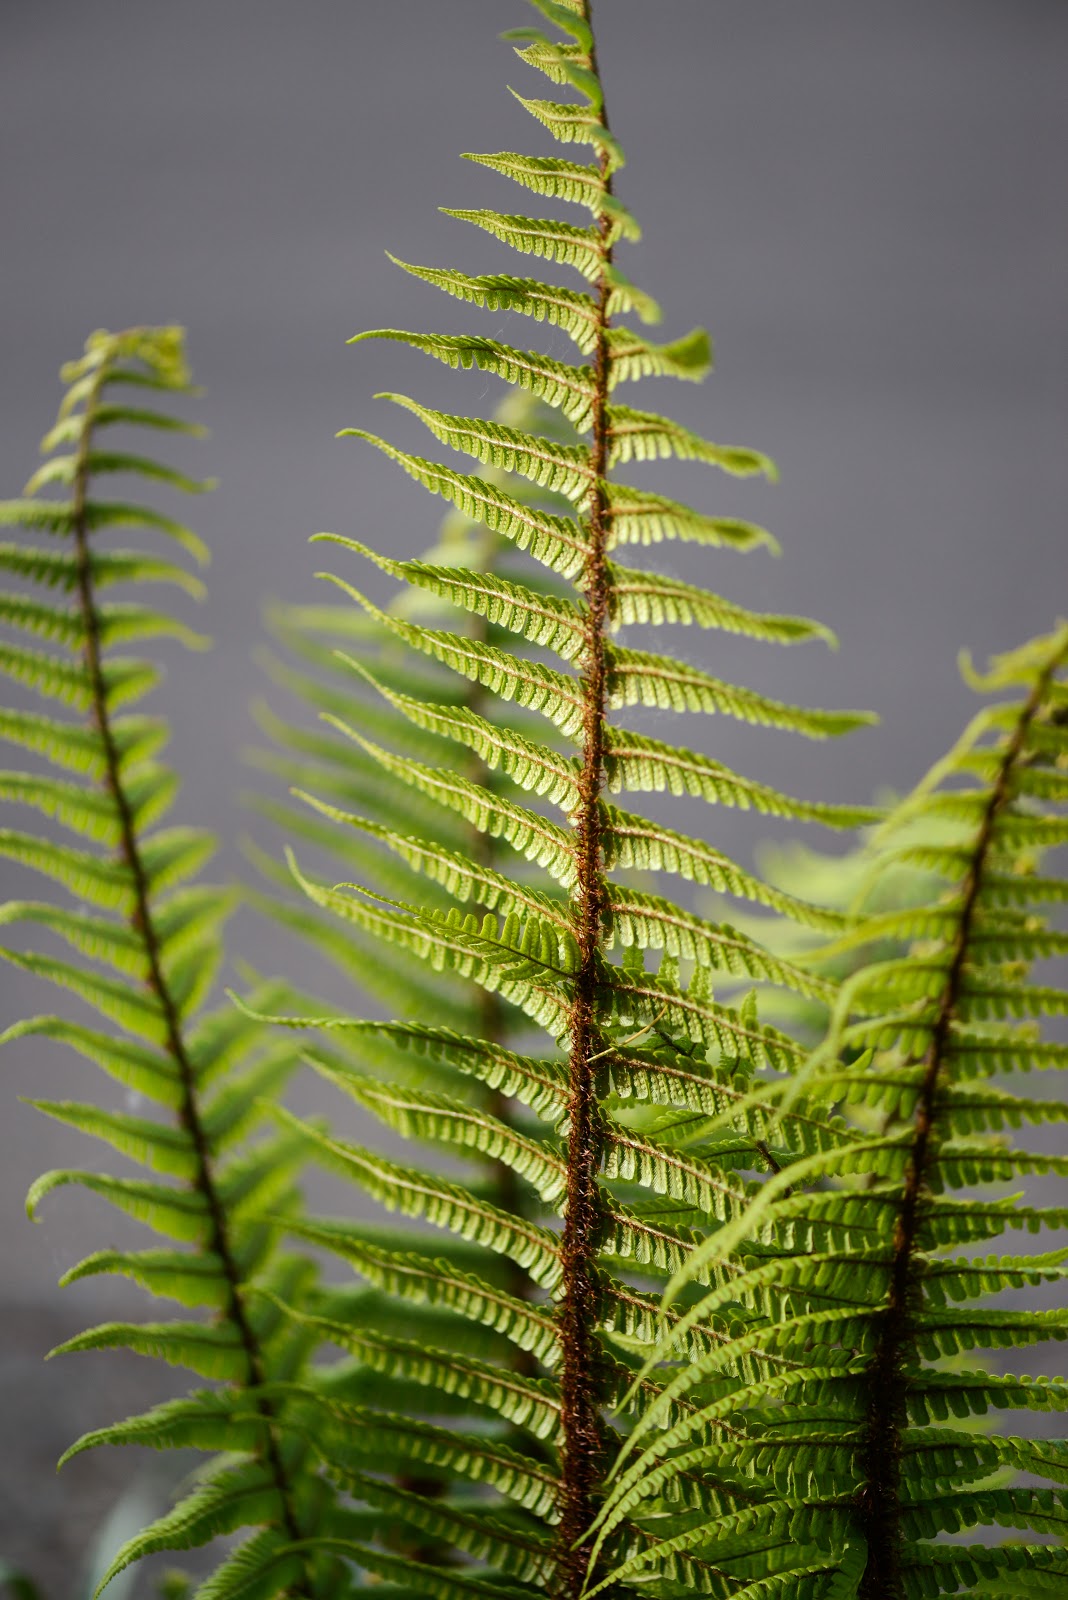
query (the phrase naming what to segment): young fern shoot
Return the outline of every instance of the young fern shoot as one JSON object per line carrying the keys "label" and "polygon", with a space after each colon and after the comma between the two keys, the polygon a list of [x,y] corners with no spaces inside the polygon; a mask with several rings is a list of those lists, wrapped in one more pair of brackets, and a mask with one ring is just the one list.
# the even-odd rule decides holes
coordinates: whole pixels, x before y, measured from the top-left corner
{"label": "young fern shoot", "polygon": [[[743,1176],[780,1167],[746,1091],[753,1073],[799,1064],[800,1047],[758,1018],[753,994],[736,1008],[713,999],[712,974],[779,984],[828,998],[830,987],[735,929],[627,882],[630,869],[663,870],[831,929],[842,919],[774,890],[706,843],[610,804],[608,791],[657,790],[848,828],[872,817],[863,809],[794,800],[701,754],[616,725],[610,713],[628,704],[726,715],[823,738],[869,721],[867,716],[792,707],[612,638],[619,625],[678,622],[790,643],[826,632],[804,620],[761,615],[658,572],[617,564],[620,547],[674,539],[749,550],[771,542],[764,530],[613,481],[626,461],[676,456],[746,476],[771,466],[759,453],[707,443],[665,417],[616,403],[619,383],[647,375],[701,378],[709,363],[703,332],[660,346],[616,321],[621,313],[656,316],[654,304],[619,273],[614,248],[638,229],[612,190],[623,156],[608,124],[588,6],[540,0],[536,8],[565,34],[562,42],[525,30],[521,60],[580,94],[575,102],[521,101],[556,139],[592,147],[593,163],[507,153],[474,159],[541,195],[586,206],[592,227],[486,212],[458,214],[518,249],[577,268],[589,287],[580,291],[526,278],[407,267],[415,276],[464,301],[550,322],[570,334],[582,359],[574,365],[478,336],[376,332],[455,367],[489,371],[559,411],[585,441],[437,410],[391,394],[438,439],[492,469],[488,477],[464,473],[361,433],[420,482],[513,547],[510,569],[399,561],[347,540],[354,552],[462,614],[458,632],[377,607],[346,579],[336,580],[386,636],[479,690],[477,703],[454,691],[429,701],[383,674],[350,657],[350,668],[420,735],[453,742],[483,764],[480,775],[395,754],[358,730],[359,706],[340,717],[346,735],[425,816],[427,801],[454,842],[457,821],[511,854],[511,874],[492,867],[470,837],[443,849],[435,837],[353,822],[445,891],[389,893],[351,882],[329,889],[298,868],[298,882],[388,966],[395,952],[474,981],[522,1024],[547,1030],[552,1048],[540,1057],[451,1031],[422,1006],[390,1025],[321,1018],[330,1039],[378,1034],[407,1084],[414,1054],[434,1087],[399,1100],[380,1088],[356,1095],[394,1128],[436,1149],[490,1157],[514,1172],[522,1211],[489,1198],[483,1179],[462,1183],[424,1167],[406,1167],[309,1127],[306,1136],[321,1158],[391,1208],[463,1235],[468,1278],[459,1298],[454,1260],[422,1261],[424,1293],[466,1318],[537,1354],[546,1375],[519,1391],[464,1380],[478,1429],[462,1433],[361,1405],[345,1430],[337,1403],[321,1411],[317,1437],[326,1470],[380,1505],[386,1489],[368,1481],[370,1440],[381,1471],[400,1458],[434,1467],[435,1497],[391,1494],[390,1511],[455,1548],[430,1564],[400,1554],[386,1521],[380,1546],[352,1545],[349,1556],[363,1570],[453,1599],[491,1581],[512,1593],[549,1592],[575,1600],[585,1587],[592,1534],[614,1441],[608,1414],[627,1394],[635,1364],[656,1339],[656,1289],[702,1245],[710,1206],[718,1222],[736,1217],[758,1180]],[[524,1108],[524,1121],[472,1107],[455,1092],[462,1076],[499,1088]],[[500,1298],[494,1255],[519,1263],[537,1286],[537,1302]],[[334,1226],[340,1254],[369,1260],[360,1224]],[[493,1488],[500,1502],[479,1519],[461,1491],[466,1482]],[[541,1453],[501,1434],[538,1411]],[[644,1549],[652,1535],[635,1519],[617,1531],[623,1551]],[[690,1344],[703,1353],[720,1335],[697,1324]],[[457,1370],[446,1348],[427,1355],[436,1372]],[[525,495],[501,483],[501,471],[527,480]],[[704,1126],[732,1106],[728,1131]],[[366,761],[342,781],[366,784]],[[661,954],[657,971],[645,972],[647,949]],[[397,1294],[399,1262],[392,1274],[377,1279]]]}
{"label": "young fern shoot", "polygon": [[[148,507],[97,498],[97,478],[115,472],[186,490],[203,487],[151,458],[106,447],[107,430],[198,431],[168,412],[129,402],[123,391],[154,397],[186,393],[189,388],[180,329],[138,328],[90,337],[84,357],[63,369],[68,388],[57,423],[44,442],[49,455],[20,501],[0,503],[1,523],[61,539],[58,551],[26,538],[0,546],[0,569],[24,586],[0,596],[0,621],[49,642],[44,652],[7,639],[0,646],[0,668],[33,692],[83,713],[80,722],[13,707],[0,712],[0,736],[66,773],[0,772],[0,799],[30,807],[85,842],[77,846],[31,831],[0,829],[0,853],[68,889],[75,904],[9,900],[0,912],[4,927],[34,926],[74,949],[77,963],[6,946],[0,954],[26,974],[57,985],[117,1028],[116,1033],[50,1014],[10,1025],[5,1042],[35,1035],[66,1044],[158,1111],[154,1117],[82,1102],[32,1101],[48,1117],[103,1141],[149,1173],[131,1178],[64,1169],[38,1178],[26,1202],[31,1216],[50,1193],[69,1184],[85,1187],[174,1243],[164,1248],[98,1251],[67,1272],[65,1282],[116,1272],[211,1319],[102,1324],[69,1341],[56,1352],[123,1347],[225,1383],[85,1435],[63,1458],[100,1445],[125,1443],[222,1451],[176,1508],[128,1541],[115,1556],[100,1586],[143,1554],[201,1544],[250,1524],[261,1529],[217,1570],[210,1593],[225,1600],[251,1570],[274,1576],[257,1592],[315,1596],[330,1569],[286,1550],[312,1530],[318,1491],[303,1444],[288,1432],[274,1386],[296,1375],[304,1347],[261,1291],[302,1296],[311,1265],[276,1254],[272,1230],[254,1220],[262,1207],[290,1208],[300,1145],[291,1135],[248,1141],[261,1119],[260,1097],[279,1092],[295,1062],[294,1051],[234,1012],[201,1013],[220,964],[222,927],[234,904],[231,892],[191,882],[213,850],[209,835],[184,827],[160,827],[177,787],[173,774],[156,759],[168,736],[165,723],[130,709],[155,685],[159,674],[151,661],[115,655],[114,645],[171,636],[197,647],[203,643],[185,624],[144,603],[107,598],[112,585],[166,583],[198,595],[202,585],[184,568],[149,552],[101,548],[101,536],[115,528],[154,528],[203,561],[207,551],[189,528]],[[38,495],[53,483],[69,491],[62,501]]]}

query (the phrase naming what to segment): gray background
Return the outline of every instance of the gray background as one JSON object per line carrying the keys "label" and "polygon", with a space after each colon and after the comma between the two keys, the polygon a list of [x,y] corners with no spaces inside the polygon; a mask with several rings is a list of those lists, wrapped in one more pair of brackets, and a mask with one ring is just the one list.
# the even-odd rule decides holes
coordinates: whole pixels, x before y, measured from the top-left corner
{"label": "gray background", "polygon": [[[982,656],[1047,627],[1065,604],[1065,322],[1068,9],[1058,0],[901,0],[857,5],[856,0],[599,0],[601,55],[614,127],[631,157],[618,185],[647,230],[623,265],[665,305],[665,338],[706,320],[716,338],[717,372],[702,389],[643,386],[637,402],[673,412],[710,437],[767,449],[783,471],[778,487],[738,486],[681,470],[671,490],[708,508],[766,519],[786,547],[782,561],[670,552],[672,567],[749,603],[819,615],[841,635],[839,657],[813,646],[788,655],[701,643],[712,665],[785,697],[876,708],[884,724],[829,750],[713,725],[686,733],[724,758],[803,794],[858,798],[912,781],[953,737],[972,704],[954,669],[960,645]],[[217,641],[211,657],[173,658],[164,696],[186,785],[182,817],[215,825],[225,835],[224,869],[234,871],[249,703],[264,685],[253,659],[263,597],[316,598],[307,534],[329,527],[402,555],[428,544],[437,516],[425,497],[372,452],[332,434],[353,423],[423,446],[423,439],[370,397],[387,386],[459,410],[487,409],[499,391],[488,379],[458,380],[396,346],[344,344],[359,327],[473,328],[522,343],[521,324],[475,318],[396,271],[382,253],[473,270],[522,271],[515,257],[435,211],[437,204],[524,209],[519,190],[457,159],[459,150],[555,150],[504,91],[545,92],[494,36],[525,19],[523,6],[490,1],[183,0],[7,2],[0,10],[0,138],[4,215],[0,493],[18,493],[60,397],[55,372],[94,327],[167,320],[186,323],[211,441],[178,452],[196,470],[221,476],[220,491],[191,509],[216,555],[203,624]],[[15,1094],[91,1093],[61,1056],[12,1050],[5,1058],[0,1151],[0,1295],[8,1304],[0,1420],[12,1512],[0,1548],[29,1562],[59,1596],[76,1595],[89,1533],[130,1464],[79,1461],[55,1487],[48,1463],[75,1431],[139,1403],[157,1381],[143,1365],[100,1356],[39,1368],[36,1353],[89,1318],[137,1303],[99,1284],[57,1294],[55,1278],[77,1255],[118,1235],[111,1215],[67,1194],[35,1231],[22,1219],[21,1194],[42,1167],[88,1159],[78,1142],[16,1104]],[[5,977],[0,1024],[49,1002]],[[718,837],[746,849],[753,830],[717,819]],[[274,951],[250,928],[243,953],[267,966]]]}

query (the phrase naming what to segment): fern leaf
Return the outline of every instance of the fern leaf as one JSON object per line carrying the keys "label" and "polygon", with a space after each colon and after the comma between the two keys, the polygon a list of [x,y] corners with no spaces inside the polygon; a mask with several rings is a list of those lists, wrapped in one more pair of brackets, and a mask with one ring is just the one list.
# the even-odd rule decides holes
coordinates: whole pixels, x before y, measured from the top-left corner
{"label": "fern leaf", "polygon": [[821,738],[845,734],[874,721],[869,713],[813,711],[773,700],[755,692],[730,685],[676,659],[615,646],[611,654],[610,696],[613,704],[646,706],[677,711],[719,712],[752,723],[787,729],[811,737]]}
{"label": "fern leaf", "polygon": [[517,546],[565,577],[573,576],[580,568],[586,552],[586,543],[580,527],[573,521],[531,508],[490,483],[477,478],[457,473],[423,458],[406,454],[364,430],[346,430],[352,436],[364,438],[381,450],[431,492],[443,495],[450,500],[467,516],[483,522],[493,531],[514,541]]}
{"label": "fern leaf", "polygon": [[533,351],[524,351],[481,336],[420,334],[382,328],[358,334],[349,343],[368,338],[382,338],[406,344],[427,354],[453,368],[475,368],[493,373],[507,383],[519,386],[547,404],[559,408],[575,427],[581,429],[588,425],[594,394],[592,376],[588,368],[570,366]]}
{"label": "fern leaf", "polygon": [[386,1375],[401,1375],[419,1384],[460,1398],[474,1409],[496,1417],[541,1439],[551,1436],[559,1424],[559,1401],[551,1385],[515,1374],[485,1362],[404,1339],[386,1337],[355,1324],[305,1313],[292,1313],[299,1322],[327,1341],[349,1351],[373,1370]]}
{"label": "fern leaf", "polygon": [[424,589],[532,643],[553,650],[568,662],[575,661],[584,648],[585,620],[579,607],[489,573],[472,573],[462,569],[430,566],[418,561],[398,562],[376,554],[356,541],[329,536],[335,542],[365,556],[390,575]]}
{"label": "fern leaf", "polygon": [[[473,752],[489,771],[501,770],[523,789],[565,806],[575,798],[576,774],[573,761],[547,746],[525,737],[510,727],[492,723],[467,707],[426,703],[386,689],[363,664],[350,657],[340,656],[342,660],[375,688],[414,725],[463,745]],[[328,718],[338,730],[359,744],[363,741],[356,731],[340,720]]]}
{"label": "fern leaf", "polygon": [[357,1146],[330,1139],[305,1125],[299,1125],[320,1159],[358,1183],[389,1209],[396,1209],[409,1216],[418,1217],[519,1261],[531,1275],[548,1286],[555,1281],[559,1268],[557,1247],[552,1234],[533,1224],[523,1224],[459,1185],[391,1162]]}
{"label": "fern leaf", "polygon": [[669,540],[676,540],[745,551],[761,547],[777,551],[777,542],[766,529],[739,519],[704,515],[684,505],[652,492],[612,484],[610,492],[611,549],[634,544],[647,546]]}
{"label": "fern leaf", "polygon": [[558,1335],[552,1318],[542,1309],[514,1297],[451,1262],[403,1251],[386,1249],[365,1238],[354,1226],[298,1222],[289,1224],[293,1232],[342,1256],[360,1276],[410,1304],[440,1308],[455,1312],[497,1332],[548,1367],[558,1361]]}
{"label": "fern leaf", "polygon": [[552,1569],[551,1550],[546,1541],[525,1528],[516,1527],[502,1517],[471,1507],[460,1509],[429,1500],[420,1495],[357,1471],[339,1471],[337,1475],[353,1496],[375,1508],[371,1531],[378,1531],[382,1514],[393,1515],[433,1540],[445,1541],[460,1551],[496,1566],[501,1572],[529,1583],[548,1579]]}
{"label": "fern leaf", "polygon": [[458,852],[449,850],[427,840],[397,834],[387,828],[302,795],[297,795],[334,820],[348,823],[375,838],[399,855],[413,870],[441,884],[450,896],[462,902],[473,900],[490,910],[519,913],[527,912],[555,923],[563,930],[570,933],[570,924],[565,912],[543,893],[515,884],[505,875],[482,865]]}
{"label": "fern leaf", "polygon": [[590,296],[579,291],[530,279],[501,274],[468,275],[455,270],[413,265],[390,255],[391,260],[403,270],[462,301],[490,310],[506,310],[557,326],[570,335],[583,354],[589,354],[595,346],[597,324],[596,307]]}
{"label": "fern leaf", "polygon": [[444,214],[480,227],[501,242],[522,253],[533,255],[572,266],[586,279],[595,280],[599,275],[600,253],[597,235],[594,231],[559,222],[555,220],[503,214],[486,210],[460,210],[443,207]]}
{"label": "fern leaf", "polygon": [[879,819],[875,809],[829,803],[796,801],[762,784],[743,778],[707,757],[640,734],[610,730],[607,755],[608,785],[612,791],[627,790],[666,791],[676,795],[688,794],[715,804],[720,804],[844,828],[858,827]]}
{"label": "fern leaf", "polygon": [[340,1073],[321,1063],[315,1063],[321,1074],[332,1081],[403,1137],[472,1151],[506,1165],[529,1182],[550,1206],[560,1200],[567,1172],[557,1152],[543,1141],[524,1137],[499,1118],[436,1093],[369,1082],[357,1073]]}
{"label": "fern leaf", "polygon": [[568,833],[551,821],[492,792],[458,774],[430,768],[392,755],[359,736],[355,730],[343,728],[344,732],[376,761],[471,823],[478,831],[503,840],[519,853],[545,867],[562,884],[573,882],[575,868],[573,847]]}
{"label": "fern leaf", "polygon": [[631,460],[644,461],[672,458],[698,461],[717,466],[734,476],[745,477],[762,474],[772,481],[776,481],[777,473],[773,462],[760,452],[732,446],[721,446],[705,440],[671,419],[614,403],[608,412],[610,436],[609,465],[625,464]]}
{"label": "fern leaf", "polygon": [[323,1540],[326,1544],[343,1552],[352,1560],[382,1578],[396,1580],[387,1584],[387,1593],[406,1592],[401,1585],[406,1578],[419,1584],[418,1593],[436,1600],[519,1600],[523,1591],[511,1587],[494,1574],[492,1582],[468,1575],[461,1569],[441,1568],[426,1562],[417,1562],[385,1551],[378,1547],[362,1545],[349,1540]]}
{"label": "fern leaf", "polygon": [[606,128],[596,109],[579,105],[524,98],[511,90],[518,102],[559,141],[565,143],[577,142],[593,145],[601,159],[607,172],[614,172],[623,166],[624,158],[621,147]]}
{"label": "fern leaf", "polygon": [[44,1174],[31,1185],[26,1201],[27,1215],[34,1219],[41,1201],[58,1188],[76,1184],[104,1198],[129,1215],[160,1233],[181,1242],[199,1243],[205,1241],[208,1233],[208,1218],[202,1197],[197,1194],[136,1179],[116,1179],[106,1175],[68,1169],[58,1169]]}
{"label": "fern leaf", "polygon": [[[61,1288],[85,1278],[111,1274],[128,1277],[155,1296],[172,1299],[189,1308],[207,1307],[217,1312],[225,1311],[231,1292],[221,1260],[207,1252],[196,1253],[159,1248],[134,1252],[111,1250],[96,1251],[65,1272],[60,1280]],[[81,1440],[78,1446],[72,1446],[69,1455],[82,1446]],[[93,1438],[92,1442],[119,1442]]]}
{"label": "fern leaf", "polygon": [[618,203],[611,205],[613,197],[606,192],[602,176],[597,167],[550,157],[534,157],[514,152],[501,152],[494,154],[464,153],[464,158],[510,179],[544,198],[557,199],[585,206],[596,218],[608,214],[626,238],[640,238],[640,231],[634,221]]}
{"label": "fern leaf", "polygon": [[605,803],[605,848],[608,865],[674,873],[689,881],[765,905],[793,919],[818,928],[835,929],[842,925],[842,918],[835,910],[810,905],[757,879],[702,840],[682,834]]}
{"label": "fern leaf", "polygon": [[188,1368],[207,1378],[242,1380],[247,1374],[246,1354],[232,1329],[222,1329],[199,1323],[124,1324],[115,1322],[99,1325],[57,1346],[50,1355],[67,1354],[83,1350],[125,1348]]}
{"label": "fern leaf", "polygon": [[826,1000],[832,996],[833,985],[778,958],[735,929],[710,923],[665,899],[614,885],[608,898],[613,932],[623,946],[663,949],[674,956],[698,961],[701,965],[725,969],[732,974],[774,982]]}
{"label": "fern leaf", "polygon": [[168,1175],[187,1179],[195,1175],[195,1154],[189,1149],[186,1137],[173,1128],[125,1113],[104,1110],[88,1104],[28,1099],[26,1103],[48,1116],[79,1131],[101,1139],[139,1164]]}
{"label": "fern leaf", "polygon": [[489,1437],[439,1428],[417,1420],[330,1400],[320,1402],[321,1412],[311,1414],[320,1427],[333,1414],[343,1425],[335,1447],[332,1438],[324,1455],[329,1470],[345,1469],[348,1464],[364,1469],[378,1459],[391,1457],[432,1468],[444,1468],[461,1479],[490,1487],[537,1516],[552,1519],[557,1483],[555,1474],[538,1462]]}
{"label": "fern leaf", "polygon": [[59,1017],[44,1015],[13,1024],[0,1035],[0,1045],[10,1043],[22,1037],[40,1036],[67,1044],[135,1093],[173,1109],[181,1104],[181,1086],[173,1065],[165,1056],[142,1046],[131,1040],[113,1037]]}
{"label": "fern leaf", "polygon": [[[270,1527],[254,1534],[229,1555],[201,1587],[198,1600],[277,1600],[281,1600],[298,1584],[308,1584],[307,1569],[310,1562],[316,1562],[315,1543],[306,1539],[296,1545],[284,1534]],[[335,1563],[323,1581],[327,1585],[340,1581],[340,1572]]]}
{"label": "fern leaf", "polygon": [[276,1519],[278,1511],[277,1492],[263,1468],[254,1464],[242,1463],[218,1471],[182,1499],[174,1509],[126,1542],[114,1558],[98,1586],[97,1595],[120,1573],[135,1562],[159,1551],[192,1549],[247,1525]]}
{"label": "fern leaf", "polygon": [[621,624],[688,624],[736,633],[768,642],[787,644],[820,637],[833,646],[835,642],[832,634],[820,624],[803,619],[752,612],[708,591],[663,574],[613,565],[611,570],[613,601],[616,617]]}

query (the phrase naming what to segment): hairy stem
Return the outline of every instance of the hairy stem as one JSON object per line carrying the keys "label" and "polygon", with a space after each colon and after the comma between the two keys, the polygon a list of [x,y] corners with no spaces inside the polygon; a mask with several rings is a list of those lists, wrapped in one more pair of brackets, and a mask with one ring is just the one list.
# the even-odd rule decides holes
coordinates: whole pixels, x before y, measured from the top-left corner
{"label": "hairy stem", "polygon": [[[601,1205],[597,1177],[600,1160],[600,1120],[592,1058],[604,1049],[596,1018],[596,997],[606,893],[603,871],[601,797],[604,775],[608,667],[606,633],[610,601],[610,578],[607,559],[608,510],[603,485],[608,462],[609,322],[611,223],[606,215],[600,219],[602,269],[597,290],[597,336],[593,366],[595,389],[590,456],[593,483],[587,515],[588,549],[584,579],[587,614],[582,686],[584,701],[582,762],[573,822],[576,840],[577,878],[574,909],[580,958],[571,1002],[566,1212],[562,1241],[562,1298],[561,1303],[563,1460],[558,1553],[558,1593],[568,1600],[577,1600],[585,1582],[589,1551],[586,1533],[594,1516],[605,1451],[598,1378],[601,1352],[595,1329],[600,1311],[596,1257],[601,1221]],[[606,192],[612,187],[606,153],[599,162]],[[589,0],[583,0],[582,15],[590,22]],[[591,68],[598,78],[595,50],[591,48]],[[601,120],[607,131],[607,117],[602,105]]]}
{"label": "hairy stem", "polygon": [[998,818],[1010,799],[1010,783],[1031,724],[1047,692],[1057,663],[1054,659],[1036,681],[1003,752],[976,838],[968,869],[961,885],[961,908],[951,958],[932,1029],[913,1126],[913,1138],[892,1245],[890,1283],[877,1346],[869,1372],[870,1399],[863,1456],[864,1485],[856,1500],[868,1544],[868,1562],[859,1592],[861,1600],[905,1600],[901,1566],[900,1489],[902,1431],[906,1421],[906,1394],[901,1362],[913,1339],[912,1321],[919,1288],[913,1259],[927,1191],[927,1177],[935,1155],[935,1128],[940,1081],[965,976],[972,926]]}
{"label": "hairy stem", "polygon": [[[105,360],[85,401],[84,420],[77,451],[73,491],[73,535],[77,566],[77,589],[85,634],[84,659],[92,701],[92,719],[101,740],[105,763],[104,782],[116,809],[120,831],[120,854],[132,880],[134,903],[129,922],[143,944],[147,982],[161,1009],[166,1038],[165,1046],[178,1071],[182,1097],[179,1116],[195,1151],[196,1169],[193,1185],[204,1201],[208,1217],[208,1244],[221,1263],[227,1294],[225,1313],[237,1330],[245,1357],[247,1386],[254,1394],[266,1381],[261,1351],[247,1312],[240,1273],[231,1244],[225,1210],[212,1169],[210,1142],[203,1124],[196,1087],[196,1073],[186,1045],[179,1010],[165,975],[159,935],[152,914],[149,878],[140,848],[134,815],[122,777],[121,758],[110,719],[101,650],[100,625],[93,580],[87,508],[90,457],[95,414],[109,367]],[[279,1495],[285,1532],[293,1541],[301,1538],[292,1503],[291,1488],[281,1459],[274,1411],[269,1401],[256,1396],[257,1408],[264,1421],[264,1456]]]}

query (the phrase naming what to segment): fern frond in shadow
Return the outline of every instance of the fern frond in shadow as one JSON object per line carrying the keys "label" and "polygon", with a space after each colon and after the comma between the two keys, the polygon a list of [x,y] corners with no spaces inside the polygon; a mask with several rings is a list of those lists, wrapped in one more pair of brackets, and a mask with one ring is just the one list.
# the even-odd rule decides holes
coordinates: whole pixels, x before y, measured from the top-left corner
{"label": "fern frond in shadow", "polygon": [[[85,1101],[32,1101],[44,1115],[103,1142],[143,1170],[133,1177],[69,1169],[47,1172],[33,1184],[27,1203],[31,1217],[56,1190],[73,1186],[97,1195],[168,1241],[160,1248],[99,1250],[66,1272],[65,1283],[117,1273],[196,1314],[188,1319],[96,1325],[52,1353],[121,1348],[169,1362],[217,1385],[89,1433],[63,1459],[105,1443],[204,1449],[218,1453],[180,1504],[118,1551],[103,1582],[146,1553],[191,1547],[251,1525],[261,1531],[224,1561],[202,1592],[225,1600],[255,1571],[261,1595],[334,1593],[335,1565],[294,1548],[314,1529],[323,1494],[302,1439],[285,1424],[286,1386],[298,1376],[309,1338],[278,1312],[273,1296],[303,1299],[311,1263],[278,1252],[264,1213],[292,1211],[302,1144],[292,1133],[264,1132],[260,1097],[279,1094],[296,1060],[289,1045],[235,1012],[205,1010],[223,956],[222,933],[234,896],[197,879],[214,848],[210,835],[165,821],[178,784],[161,757],[167,725],[139,708],[160,675],[153,661],[120,649],[166,636],[203,644],[187,625],[142,599],[112,598],[115,587],[170,584],[196,596],[202,587],[186,566],[145,550],[111,547],[113,530],[155,529],[201,563],[208,553],[190,528],[148,506],[99,497],[98,482],[113,473],[186,491],[204,487],[148,456],[109,447],[115,430],[160,436],[197,430],[161,406],[189,389],[181,331],[170,327],[91,336],[84,357],[63,369],[67,390],[57,423],[43,443],[48,456],[19,501],[0,503],[0,522],[21,534],[0,547],[0,567],[17,586],[0,596],[0,618],[11,636],[0,643],[0,668],[48,707],[0,710],[0,737],[38,760],[32,770],[0,772],[0,799],[36,812],[44,826],[0,829],[0,854],[51,879],[69,898],[7,901],[0,913],[5,929],[36,929],[68,949],[70,958],[7,944],[0,954],[27,976],[51,983],[95,1014],[91,1023],[61,1014],[33,1016],[6,1029],[6,1043],[35,1035],[69,1046],[152,1109],[146,1116]],[[64,499],[39,493],[58,485]]]}
{"label": "fern frond in shadow", "polygon": [[[703,1260],[733,1258],[741,1316],[717,1288],[687,1315],[738,1318],[719,1349],[677,1370],[621,1451],[599,1537],[645,1502],[672,1495],[691,1510],[663,1518],[663,1539],[640,1559],[616,1568],[622,1582],[653,1561],[661,1573],[685,1579],[695,1558],[712,1559],[741,1593],[828,1594],[886,1600],[965,1593],[1057,1593],[1068,1577],[1064,1441],[1038,1436],[1026,1415],[1020,1437],[976,1422],[1002,1412],[1057,1413],[1068,1407],[1068,1387],[1058,1378],[1012,1376],[976,1363],[972,1352],[1014,1350],[1068,1337],[1063,1294],[1065,1250],[1051,1235],[1066,1226],[1068,1210],[1016,1186],[1068,1171],[1065,1155],[1015,1142],[1014,1130],[1064,1124],[1064,1098],[1018,1080],[1068,1068],[1068,1046],[1043,1036],[1039,1021],[1068,1011],[1068,992],[1030,970],[1068,952],[1068,936],[1046,919],[1068,896],[1068,882],[1042,865],[1045,853],[1068,841],[1068,628],[995,660],[977,688],[1003,695],[977,715],[955,747],[880,830],[868,874],[875,903],[826,953],[861,963],[841,987],[829,1036],[800,1074],[775,1095],[786,1120],[805,1102],[840,1124],[830,1147],[789,1160],[743,1213],[697,1250],[670,1287],[677,1294]],[[888,909],[878,903],[882,882],[902,872],[925,875],[935,886],[924,901]],[[750,1482],[756,1503],[742,1514],[718,1522],[724,1480]],[[977,1255],[976,1248],[1013,1235],[1046,1233],[1046,1249]],[[1044,1285],[1062,1291],[1050,1310],[1032,1303]],[[745,1406],[745,1435],[732,1437],[729,1422]],[[679,1424],[671,1410],[688,1400],[697,1408]],[[949,1541],[967,1530],[983,1543]]]}

